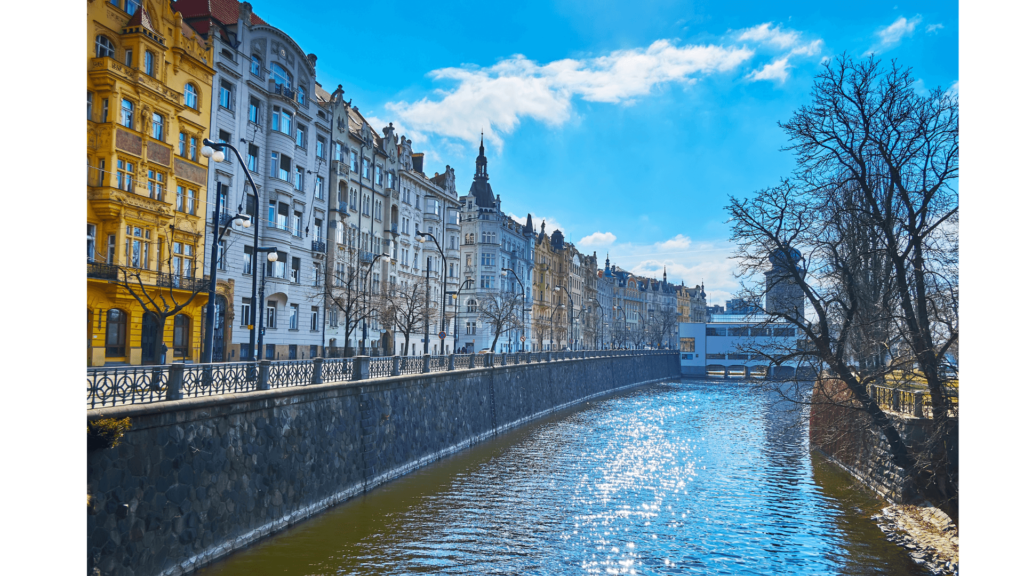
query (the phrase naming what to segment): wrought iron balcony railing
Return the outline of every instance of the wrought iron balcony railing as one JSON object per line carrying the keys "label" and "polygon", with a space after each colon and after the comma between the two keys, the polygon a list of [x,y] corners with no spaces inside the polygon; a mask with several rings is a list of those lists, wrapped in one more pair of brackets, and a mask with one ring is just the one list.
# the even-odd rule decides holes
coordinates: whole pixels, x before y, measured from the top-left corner
{"label": "wrought iron balcony railing", "polygon": [[119,266],[104,263],[94,262],[89,262],[87,268],[87,278],[93,278],[111,280],[118,280]]}
{"label": "wrought iron balcony railing", "polygon": [[311,249],[313,252],[326,253],[326,243],[322,241],[317,240],[313,240],[311,244]]}

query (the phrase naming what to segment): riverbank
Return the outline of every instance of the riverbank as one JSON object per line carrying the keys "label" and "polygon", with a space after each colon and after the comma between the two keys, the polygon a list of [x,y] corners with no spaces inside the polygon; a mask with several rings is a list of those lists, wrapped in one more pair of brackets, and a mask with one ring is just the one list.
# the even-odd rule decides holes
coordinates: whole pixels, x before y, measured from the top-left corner
{"label": "riverbank", "polygon": [[925,565],[933,575],[958,575],[959,561],[959,550],[958,529],[949,516],[937,508],[927,505],[898,504],[887,507],[879,514],[873,517],[888,540],[906,548],[914,561]]}

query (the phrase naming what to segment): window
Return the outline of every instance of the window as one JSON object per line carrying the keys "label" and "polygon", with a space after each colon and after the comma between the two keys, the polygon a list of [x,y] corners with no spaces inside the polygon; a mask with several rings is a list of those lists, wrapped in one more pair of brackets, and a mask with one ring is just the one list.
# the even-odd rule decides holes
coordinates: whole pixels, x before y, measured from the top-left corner
{"label": "window", "polygon": [[197,139],[194,137],[189,137],[189,158],[193,161],[197,161]]}
{"label": "window", "polygon": [[134,14],[138,7],[138,2],[135,0],[125,0],[125,4],[124,8],[126,12],[130,15]]}
{"label": "window", "polygon": [[197,90],[193,84],[189,83],[185,85],[185,105],[197,111],[198,107],[198,94]]}
{"label": "window", "polygon": [[[350,155],[349,162],[350,166],[350,171],[355,172],[357,171],[357,165],[358,161],[356,151],[350,151]],[[336,144],[336,152],[340,157],[340,144]]]}
{"label": "window", "polygon": [[318,175],[315,180],[314,194],[316,199],[324,200],[324,179]]}
{"label": "window", "polygon": [[369,160],[363,157],[362,162],[362,177],[369,178]]}
{"label": "window", "polygon": [[221,107],[231,110],[234,108],[233,104],[234,100],[233,95],[233,85],[227,82],[222,81],[220,86],[219,103]]}
{"label": "window", "polygon": [[218,245],[216,265],[219,270],[226,270],[226,261],[224,257],[226,253],[226,240],[219,240]]}
{"label": "window", "polygon": [[242,298],[241,313],[241,326],[246,327],[253,323],[250,319],[251,313],[251,298]]}
{"label": "window", "polygon": [[272,108],[272,114],[271,129],[277,131],[281,131],[280,124],[280,119],[281,113],[280,108],[276,106]]}
{"label": "window", "polygon": [[163,197],[165,178],[165,174],[150,169],[148,172],[148,182],[149,198],[159,201],[163,201]]}
{"label": "window", "polygon": [[121,114],[120,124],[128,128],[132,128],[134,120],[134,103],[126,99],[122,99]]}
{"label": "window", "polygon": [[[323,138],[318,136],[316,142],[316,148],[315,146],[316,153],[316,157],[320,159],[324,159],[324,154],[326,143]],[[340,149],[337,156],[339,156],[335,159],[340,160]],[[91,104],[91,95],[90,97],[90,106]]]}
{"label": "window", "polygon": [[298,323],[299,310],[298,309],[298,304],[291,304],[289,307],[289,329],[293,330],[297,330],[299,326]]}
{"label": "window", "polygon": [[291,170],[291,159],[287,156],[276,152],[272,152],[271,165],[271,175],[288,182]]}
{"label": "window", "polygon": [[375,183],[379,185],[383,184],[383,172],[381,166],[375,164]]}
{"label": "window", "polygon": [[93,100],[94,96],[92,92],[87,92],[87,120],[92,120],[93,116],[92,110],[93,108]]}
{"label": "window", "polygon": [[194,247],[190,244],[179,242],[173,242],[172,269],[172,274],[176,276],[185,277],[191,277],[193,272],[194,252]]}
{"label": "window", "polygon": [[305,140],[306,126],[297,123],[296,128],[296,145],[305,149],[306,145],[306,138]]}
{"label": "window", "polygon": [[267,328],[276,328],[276,322],[277,302],[272,300],[267,302]]}
{"label": "window", "polygon": [[690,337],[686,338],[679,338],[679,350],[682,352],[695,352],[695,338]]}
{"label": "window", "polygon": [[302,191],[304,188],[304,175],[305,171],[303,167],[296,165],[294,185],[296,189]]}
{"label": "window", "polygon": [[107,311],[106,320],[106,332],[105,336],[106,356],[111,357],[121,357],[125,356],[126,338],[127,332],[128,316],[125,311],[118,309],[111,309]]}
{"label": "window", "polygon": [[466,321],[466,328],[465,335],[476,335],[476,321]]}
{"label": "window", "polygon": [[292,230],[296,236],[300,236],[300,231],[302,227],[302,213],[296,210],[293,214],[293,226]]}
{"label": "window", "polygon": [[133,185],[134,164],[123,160],[117,160],[117,188],[127,191],[132,191]]}
{"label": "window", "polygon": [[287,88],[291,88],[291,76],[279,63],[273,63],[271,66],[271,76],[277,85],[282,85]]}
{"label": "window", "polygon": [[108,120],[109,104],[109,100],[105,98],[102,101],[101,118],[100,122],[105,124]]}
{"label": "window", "polygon": [[125,265],[135,268],[144,269],[148,269],[148,254],[150,235],[150,230],[129,225],[126,226],[125,249]]}
{"label": "window", "polygon": [[253,246],[244,246],[243,255],[243,274],[247,274],[251,275],[253,268]]}
{"label": "window", "polygon": [[96,57],[100,58],[105,57],[113,57],[115,49],[112,41],[104,35],[97,35],[95,43],[95,49]]}
{"label": "window", "polygon": [[494,276],[492,275],[481,275],[481,288],[493,288]]}
{"label": "window", "polygon": [[260,122],[260,101],[254,98],[250,98],[248,121],[259,126]]}
{"label": "window", "polygon": [[108,237],[106,261],[109,264],[114,264],[115,260],[117,243],[115,234],[109,234]]}
{"label": "window", "polygon": [[133,49],[125,49],[125,64],[128,68],[132,68],[133,58]]}
{"label": "window", "polygon": [[173,353],[175,357],[188,358],[191,338],[191,319],[187,316],[183,314],[177,314],[174,318],[173,341]]}
{"label": "window", "polygon": [[147,50],[144,54],[144,71],[146,75],[153,76],[154,74],[154,57],[153,53]]}
{"label": "window", "polygon": [[481,253],[481,266],[493,266],[495,262],[493,253]]}
{"label": "window", "polygon": [[177,186],[176,206],[176,210],[182,212],[192,215],[195,215],[195,210],[197,202],[197,192],[191,189],[187,189],[180,185]]}
{"label": "window", "polygon": [[87,254],[88,262],[93,262],[95,255],[95,241],[96,229],[95,225],[91,224],[87,224]]}
{"label": "window", "polygon": [[187,135],[181,131],[179,134],[179,155],[186,158],[187,144]]}
{"label": "window", "polygon": [[[259,173],[259,148],[253,144],[249,144],[248,148],[247,167],[251,172]],[[249,213],[250,215],[254,215],[254,211]]]}
{"label": "window", "polygon": [[258,56],[252,55],[251,60],[250,73],[257,77],[262,77],[261,60]]}
{"label": "window", "polygon": [[322,277],[322,265],[319,263],[314,263],[314,286],[320,286]]}
{"label": "window", "polygon": [[305,104],[305,96],[304,89],[299,85],[296,89],[296,96],[298,104]]}
{"label": "window", "polygon": [[157,113],[152,113],[152,126],[151,137],[157,140],[163,141],[164,129],[164,119],[162,115]]}
{"label": "window", "polygon": [[317,306],[311,306],[310,331],[317,331],[318,327],[318,313],[319,311]]}

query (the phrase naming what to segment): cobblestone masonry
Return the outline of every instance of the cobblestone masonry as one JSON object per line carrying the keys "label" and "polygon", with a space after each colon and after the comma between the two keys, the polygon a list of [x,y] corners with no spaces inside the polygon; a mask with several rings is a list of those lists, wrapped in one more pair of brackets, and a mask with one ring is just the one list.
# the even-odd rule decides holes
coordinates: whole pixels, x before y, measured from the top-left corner
{"label": "cobblestone masonry", "polygon": [[130,417],[133,425],[118,447],[89,453],[87,476],[90,504],[87,518],[89,574],[138,576],[184,574],[359,493],[500,432],[568,406],[615,390],[680,377],[676,353],[639,357],[593,358],[406,376],[376,380],[264,391],[90,411],[89,419]]}

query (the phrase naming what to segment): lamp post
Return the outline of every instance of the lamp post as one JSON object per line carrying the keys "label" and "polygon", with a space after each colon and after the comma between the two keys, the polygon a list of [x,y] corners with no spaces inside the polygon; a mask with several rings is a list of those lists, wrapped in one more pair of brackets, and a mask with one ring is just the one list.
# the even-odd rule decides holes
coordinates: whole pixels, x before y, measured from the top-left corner
{"label": "lamp post", "polygon": [[623,334],[625,331],[625,312],[623,308],[616,306],[618,305],[613,305],[613,317],[612,322],[614,326],[616,319],[616,312],[621,310],[623,318]]}
{"label": "lamp post", "polygon": [[549,316],[549,333],[551,341],[549,344],[549,350],[551,350],[551,344],[553,344],[553,317],[556,311],[560,308],[565,307],[560,303],[554,306],[553,306],[551,314]]}
{"label": "lamp post", "polygon": [[454,326],[454,338],[453,349],[457,352],[457,346],[459,331],[459,326],[457,317],[459,308],[459,299],[463,288],[473,280],[471,278],[467,278],[460,286],[457,291],[453,293],[447,290],[445,294],[452,294],[455,301]]}
{"label": "lamp post", "polygon": [[570,305],[569,310],[569,317],[570,323],[568,343],[570,350],[574,349],[572,345],[574,340],[573,335],[574,325],[573,320],[574,320],[573,316],[574,304],[569,291],[564,289],[564,287],[560,285],[556,285],[555,290],[564,290],[566,293],[569,300]]}
{"label": "lamp post", "polygon": [[[447,264],[446,259],[438,241],[434,235],[430,233],[421,231],[416,233],[418,243],[425,244],[427,236],[432,239],[442,259],[442,270],[440,276],[442,280],[442,286],[447,285],[443,275],[447,269]],[[426,282],[427,290],[425,296],[427,304],[425,315],[425,353],[429,353],[429,325],[428,321],[429,315],[429,285],[430,259],[427,259],[426,276]],[[440,325],[443,334],[445,327],[446,306],[443,298],[444,290],[442,289]],[[442,355],[444,350],[444,338],[441,338],[441,348]]]}
{"label": "lamp post", "polygon": [[[363,317],[362,328],[361,355],[365,355],[366,348],[365,344],[368,337],[368,333],[367,320],[368,312],[367,310]],[[365,288],[369,282],[368,278],[373,269],[375,262],[384,254],[377,254],[370,262],[367,270],[363,277],[364,295],[366,292]],[[364,307],[366,304],[365,297],[364,299]],[[370,286],[370,290],[372,291],[372,286]]]}
{"label": "lamp post", "polygon": [[[235,220],[241,220],[241,225],[247,229],[251,224],[249,216],[238,213],[225,223],[225,230],[221,231],[220,220],[220,197],[221,183],[216,181],[217,191],[214,208],[213,220],[214,224],[213,235],[213,249],[214,257],[211,261],[209,267],[210,284],[208,290],[208,301],[206,313],[206,323],[204,329],[204,335],[200,363],[212,363],[213,344],[212,340],[216,313],[215,308],[217,266],[220,257],[219,244],[221,238],[228,225]],[[211,155],[220,154],[223,158],[223,153],[218,151],[214,153],[211,148]],[[204,147],[204,156],[206,148]]]}
{"label": "lamp post", "polygon": [[[525,287],[513,269],[509,268],[502,268],[502,273],[506,278],[510,272],[520,285],[522,290],[523,304],[521,318],[522,332],[521,336],[525,338],[526,327],[525,322],[525,311],[526,307],[525,292]],[[520,352],[523,352],[523,344],[525,340],[520,340]]]}
{"label": "lamp post", "polygon": [[[259,298],[259,307],[258,334],[254,357],[257,361],[262,358],[263,338],[264,329],[263,322],[264,300],[264,291],[266,274],[265,267],[261,267]],[[273,263],[277,261],[278,257],[276,247],[256,247],[254,250],[254,261],[259,253],[267,253],[267,259],[268,263]]]}
{"label": "lamp post", "polygon": [[[603,307],[598,300],[595,298],[589,301],[596,306],[601,309],[601,319],[600,321],[602,325],[601,336],[600,340],[602,344],[599,346],[595,345],[599,350],[604,344],[604,326],[606,325],[604,321],[604,312]],[[595,340],[596,338],[596,328],[595,330]]]}
{"label": "lamp post", "polygon": [[[260,203],[258,190],[245,163],[237,149],[228,143],[216,143],[204,138],[201,152],[203,156],[211,159],[215,162],[220,162],[224,160],[224,148],[231,150],[234,154],[243,170],[250,187],[253,191],[255,199],[254,212],[252,218],[254,234],[253,243],[254,249],[259,245],[259,225]],[[250,359],[256,359],[256,326],[250,319],[250,332],[249,345]],[[255,303],[257,296],[257,289],[254,269],[251,301]]]}

